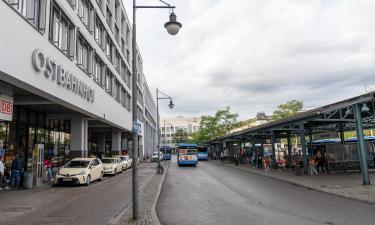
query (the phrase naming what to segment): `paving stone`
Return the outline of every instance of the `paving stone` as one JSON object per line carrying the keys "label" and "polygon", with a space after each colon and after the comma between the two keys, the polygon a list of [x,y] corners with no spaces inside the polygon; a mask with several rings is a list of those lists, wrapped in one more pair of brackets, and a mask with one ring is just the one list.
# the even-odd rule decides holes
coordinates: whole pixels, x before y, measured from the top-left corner
{"label": "paving stone", "polygon": [[[127,211],[125,212],[123,216],[117,224],[118,225],[128,225],[132,224],[141,225],[154,225],[155,223],[151,215],[152,205],[153,207],[154,200],[159,190],[158,190],[161,183],[163,181],[164,175],[157,174],[151,175],[144,179],[144,180],[140,186],[139,199],[139,219],[135,221],[132,218],[132,207],[129,207]],[[169,167],[170,162],[164,162],[164,168]]]}

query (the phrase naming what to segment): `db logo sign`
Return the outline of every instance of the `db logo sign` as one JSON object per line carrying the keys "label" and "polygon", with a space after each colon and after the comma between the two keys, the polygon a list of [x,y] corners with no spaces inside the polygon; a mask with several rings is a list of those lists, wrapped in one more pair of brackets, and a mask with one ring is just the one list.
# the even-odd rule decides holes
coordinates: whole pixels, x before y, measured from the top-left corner
{"label": "db logo sign", "polygon": [[1,100],[0,111],[2,113],[10,115],[12,114],[13,107],[13,103],[8,101]]}

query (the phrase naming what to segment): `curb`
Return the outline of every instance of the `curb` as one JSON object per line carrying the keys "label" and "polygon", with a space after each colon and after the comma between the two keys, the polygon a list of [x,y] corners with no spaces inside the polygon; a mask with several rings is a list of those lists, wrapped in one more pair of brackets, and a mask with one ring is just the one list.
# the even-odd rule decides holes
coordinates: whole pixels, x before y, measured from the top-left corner
{"label": "curb", "polygon": [[318,188],[315,186],[310,185],[306,185],[290,180],[286,180],[280,177],[270,175],[259,173],[249,170],[243,168],[237,167],[230,165],[223,164],[219,162],[215,162],[217,163],[224,166],[229,167],[246,172],[261,176],[267,177],[269,178],[278,180],[283,182],[288,183],[309,189],[337,196],[343,197],[349,199],[358,201],[363,202],[374,205],[375,203],[375,202],[364,199],[361,199],[353,197],[349,195],[342,194],[328,191],[323,189]]}
{"label": "curb", "polygon": [[166,167],[164,174],[163,172],[163,177],[161,183],[159,185],[156,196],[155,197],[154,201],[151,208],[151,215],[153,220],[155,224],[156,225],[161,225],[160,221],[159,220],[156,212],[156,208],[161,192],[162,187],[164,182],[164,180],[168,171],[170,164],[170,162],[169,161],[167,168]]}

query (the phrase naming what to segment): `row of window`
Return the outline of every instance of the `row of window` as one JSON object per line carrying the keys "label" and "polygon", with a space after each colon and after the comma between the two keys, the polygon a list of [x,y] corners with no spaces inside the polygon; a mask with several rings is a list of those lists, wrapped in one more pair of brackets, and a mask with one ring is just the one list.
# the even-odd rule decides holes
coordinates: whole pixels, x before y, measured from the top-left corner
{"label": "row of window", "polygon": [[[82,70],[88,74],[92,74],[94,79],[101,87],[105,87],[106,91],[111,95],[127,109],[130,111],[130,95],[125,90],[110,70],[106,67],[104,63],[96,53],[80,32],[77,32],[77,44],[76,48],[77,64]],[[52,4],[51,7],[52,14],[50,34],[50,41],[54,44],[69,57],[73,58],[74,56],[72,52],[72,46],[74,46],[74,26],[62,11],[60,7],[56,4]],[[90,8],[90,5],[84,4],[83,8],[83,13],[88,10],[84,7]]]}
{"label": "row of window", "polygon": [[[177,127],[171,126],[167,126],[165,127],[161,127],[162,132],[164,132],[164,130],[167,132],[174,132],[178,130],[178,129],[182,129],[187,132],[188,132],[188,128],[186,127],[181,127],[175,126]],[[198,131],[199,130],[199,126],[193,126],[192,128],[192,132]]]}
{"label": "row of window", "polygon": [[[76,53],[77,65],[86,73],[93,76],[94,80],[118,101],[124,107],[130,111],[131,98],[125,89],[108,68],[81,34],[77,27],[77,38],[75,42],[75,26],[66,15],[55,1],[51,1],[50,14],[50,19],[49,40],[66,55],[71,59],[74,59],[74,53]],[[107,56],[115,66],[116,70],[120,73],[121,77],[130,89],[131,87],[131,74],[125,63],[122,59],[120,54],[115,47],[97,14],[94,13],[94,8],[89,0],[67,0],[72,7],[77,7],[78,15],[86,27],[90,31],[101,48],[104,49]],[[36,28],[44,31],[45,19],[46,0],[3,0],[17,11],[31,24]],[[127,50],[127,58],[129,62],[129,53]],[[76,52],[73,51],[76,46]]]}

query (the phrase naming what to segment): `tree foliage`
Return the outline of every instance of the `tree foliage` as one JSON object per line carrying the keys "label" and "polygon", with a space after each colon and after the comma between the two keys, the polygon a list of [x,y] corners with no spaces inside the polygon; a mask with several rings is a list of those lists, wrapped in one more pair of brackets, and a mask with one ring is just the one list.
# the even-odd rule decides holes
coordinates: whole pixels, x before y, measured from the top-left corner
{"label": "tree foliage", "polygon": [[272,119],[274,120],[281,119],[292,116],[297,114],[301,111],[303,106],[303,102],[301,101],[295,100],[291,100],[284,104],[279,105],[275,111],[273,112]]}
{"label": "tree foliage", "polygon": [[173,143],[179,144],[182,143],[187,143],[188,141],[188,133],[182,129],[180,127],[179,130],[178,128],[174,134],[173,139]]}
{"label": "tree foliage", "polygon": [[225,109],[217,111],[214,116],[206,115],[201,117],[200,127],[199,131],[193,133],[191,137],[190,143],[204,143],[215,138],[222,136],[228,133],[234,128],[238,127],[240,125],[237,121],[238,117],[237,113],[230,113],[230,107],[226,107]]}

